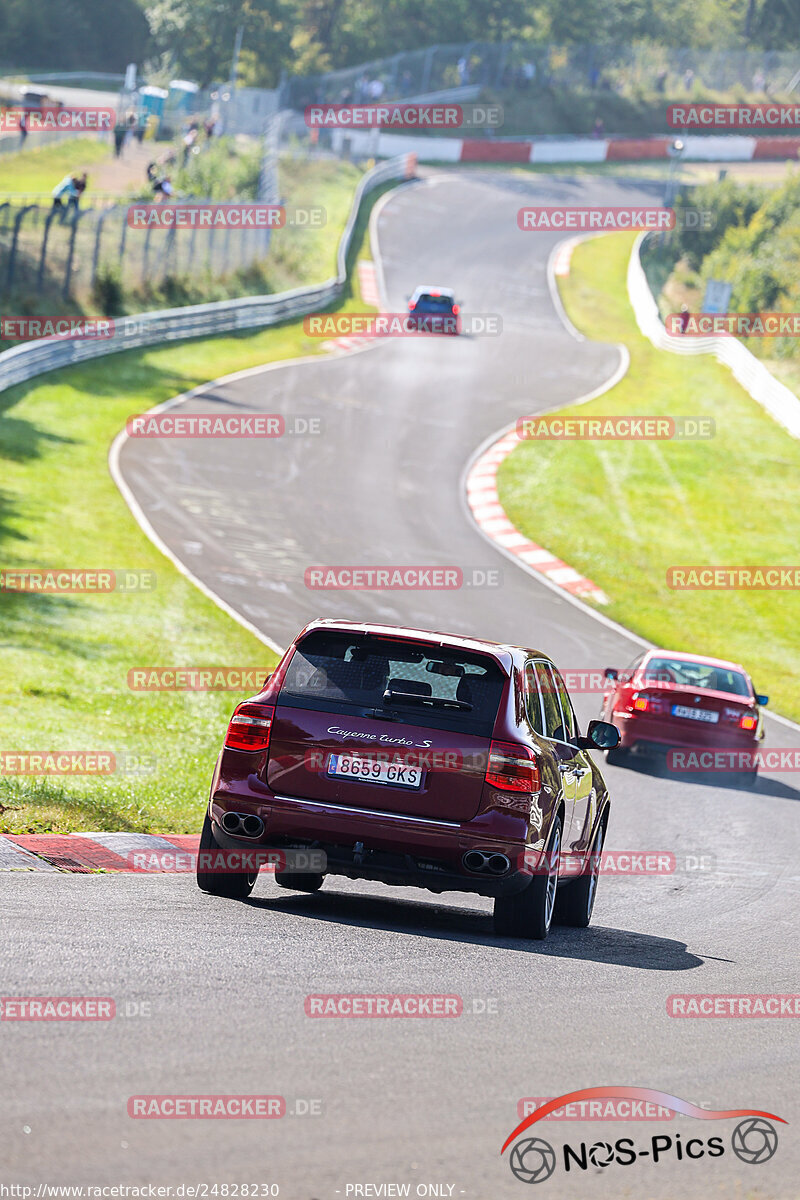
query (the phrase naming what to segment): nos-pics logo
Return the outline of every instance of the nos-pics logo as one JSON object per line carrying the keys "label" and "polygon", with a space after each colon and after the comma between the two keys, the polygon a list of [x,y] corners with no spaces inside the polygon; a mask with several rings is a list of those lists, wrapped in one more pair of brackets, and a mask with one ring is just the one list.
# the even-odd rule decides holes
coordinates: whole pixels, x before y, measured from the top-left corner
{"label": "nos-pics logo", "polygon": [[[705,1121],[741,1118],[730,1136],[730,1149],[737,1158],[750,1165],[761,1164],[771,1159],[777,1150],[778,1135],[772,1121],[786,1123],[783,1118],[760,1110],[707,1110],[664,1092],[647,1088],[609,1086],[583,1089],[557,1097],[540,1106],[515,1128],[504,1143],[501,1154],[535,1123],[568,1104],[591,1099],[610,1098],[634,1100],[657,1104],[673,1112]],[[611,1142],[603,1140],[573,1146],[565,1143],[559,1150],[564,1172],[582,1171],[611,1165],[630,1166],[641,1158],[655,1164],[666,1160],[687,1162],[720,1157],[726,1153],[724,1136],[682,1138],[678,1132],[654,1135],[639,1147],[632,1138],[624,1137]],[[516,1141],[509,1157],[510,1170],[518,1180],[528,1184],[544,1182],[552,1176],[558,1166],[559,1154],[550,1143],[538,1136],[528,1136]]]}

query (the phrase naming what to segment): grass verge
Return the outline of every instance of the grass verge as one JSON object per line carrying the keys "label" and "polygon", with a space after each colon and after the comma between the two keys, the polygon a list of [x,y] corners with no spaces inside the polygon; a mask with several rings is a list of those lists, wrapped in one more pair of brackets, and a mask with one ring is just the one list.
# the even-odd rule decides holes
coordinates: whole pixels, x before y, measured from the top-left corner
{"label": "grass verge", "polygon": [[626,292],[626,267],[634,238],[626,234],[612,234],[581,244],[573,256],[571,273],[561,284],[562,298],[572,322],[591,339],[626,343],[632,359],[628,374],[610,393],[580,407],[580,415],[649,414],[671,416],[711,415],[716,424],[716,437],[707,441],[587,442],[523,442],[503,464],[499,474],[500,499],[511,520],[531,539],[545,546],[598,584],[610,599],[607,615],[648,639],[674,649],[706,653],[740,661],[751,672],[759,690],[770,693],[774,710],[800,720],[800,647],[795,633],[800,623],[800,597],[796,591],[674,591],[666,586],[667,567],[684,564],[795,564],[800,540],[800,447],[734,380],[729,370],[707,355],[688,359],[655,349],[638,331]]}
{"label": "grass verge", "polygon": [[30,134],[24,151],[8,153],[0,156],[0,192],[5,193],[37,194],[48,195],[66,174],[90,169],[96,163],[110,159],[112,151],[109,144],[90,138],[78,138],[39,147],[30,144],[36,135]]}
{"label": "grass verge", "polygon": [[[108,446],[128,417],[215,377],[261,363],[320,352],[319,342],[306,338],[300,322],[263,331],[122,354],[48,375],[0,394],[0,535],[2,568],[70,566],[149,570],[157,575],[153,592],[38,596],[0,592],[0,674],[4,702],[0,711],[0,751],[103,750],[151,770],[90,777],[25,777],[0,773],[0,833],[116,830],[196,832],[225,723],[235,703],[248,692],[133,692],[126,683],[130,668],[227,665],[270,670],[275,655],[207,599],[157,551],[137,526],[107,472]],[[364,205],[350,257],[351,265],[361,253],[370,208],[383,188]],[[360,311],[364,308],[355,276],[340,309]]]}

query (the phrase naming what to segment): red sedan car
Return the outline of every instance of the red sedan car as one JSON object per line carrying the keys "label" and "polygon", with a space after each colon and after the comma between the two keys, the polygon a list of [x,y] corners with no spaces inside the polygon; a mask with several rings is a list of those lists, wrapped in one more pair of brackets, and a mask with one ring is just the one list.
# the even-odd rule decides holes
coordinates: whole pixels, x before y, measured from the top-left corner
{"label": "red sedan car", "polygon": [[[607,761],[620,764],[632,752],[668,755],[668,766],[679,763],[674,769],[686,769],[683,764],[697,762],[697,769],[744,771],[751,784],[756,782],[758,767],[755,752],[764,735],[760,706],[768,704],[768,696],[756,694],[751,679],[741,665],[716,658],[666,650],[652,650],[638,657],[624,672],[609,668],[604,672],[609,683],[602,702],[601,716],[619,727],[622,739],[618,746],[607,751]],[[732,752],[715,755],[680,755],[680,751],[704,751],[708,750]],[[716,765],[705,767],[706,759]]]}
{"label": "red sedan car", "polygon": [[[584,927],[591,917],[609,808],[607,787],[587,750],[612,748],[620,737],[613,725],[593,720],[582,737],[566,688],[551,661],[538,651],[420,630],[320,620],[302,630],[258,695],[235,708],[214,774],[200,852],[234,851],[251,846],[285,851],[287,857],[313,851],[324,859],[315,870],[276,868],[278,885],[313,893],[328,874],[418,886],[436,893],[457,890],[494,897],[496,930],[514,936],[546,938],[552,920]],[[198,886],[212,894],[243,897],[251,892],[258,870],[210,871],[202,852],[198,859]]]}

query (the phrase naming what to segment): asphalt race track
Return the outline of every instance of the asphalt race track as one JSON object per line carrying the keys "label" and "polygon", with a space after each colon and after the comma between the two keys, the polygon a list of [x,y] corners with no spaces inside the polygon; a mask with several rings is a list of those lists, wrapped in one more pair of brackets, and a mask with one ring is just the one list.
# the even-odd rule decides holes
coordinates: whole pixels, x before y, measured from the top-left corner
{"label": "asphalt race track", "polygon": [[[606,769],[613,799],[609,849],[673,851],[679,864],[673,875],[602,877],[592,925],[587,931],[555,929],[545,944],[494,938],[488,900],[332,880],[315,896],[292,896],[262,874],[251,901],[233,902],[201,895],[190,876],[0,875],[6,994],[111,995],[124,1015],[106,1024],[5,1024],[2,1033],[7,1177],[35,1183],[275,1183],[289,1200],[403,1194],[362,1190],[367,1184],[439,1185],[439,1195],[483,1199],[527,1194],[499,1149],[518,1121],[517,1101],[606,1084],[656,1088],[712,1109],[760,1108],[784,1117],[777,1154],[765,1164],[742,1163],[730,1150],[731,1121],[542,1123],[531,1131],[556,1146],[631,1136],[644,1149],[654,1134],[724,1138],[722,1158],[641,1157],[634,1165],[555,1172],[541,1193],[550,1197],[796,1197],[798,1040],[791,1019],[673,1019],[665,1011],[669,995],[791,993],[797,969],[797,833],[800,794],[789,776],[763,776],[756,791],[666,777],[641,766]],[[466,464],[482,441],[517,417],[577,399],[612,376],[620,362],[618,348],[575,340],[554,309],[544,268],[557,236],[518,231],[515,214],[522,203],[660,203],[660,194],[623,183],[485,174],[438,176],[401,189],[380,209],[377,231],[388,309],[397,312],[420,281],[452,285],[467,311],[502,315],[502,337],[385,340],[362,352],[274,367],[207,388],[185,411],[248,411],[322,417],[322,434],[267,440],[127,442],[119,460],[124,477],[154,530],[196,576],[281,647],[309,618],[326,615],[438,628],[540,647],[566,670],[627,664],[639,643],[525,573],[484,540],[466,514],[461,483]],[[501,585],[446,592],[317,592],[304,586],[305,568],[324,564],[453,565],[501,572]],[[283,1094],[288,1116],[276,1121],[136,1121],[127,1116],[128,1096],[150,1094]],[[313,1020],[303,1012],[307,993],[459,994],[465,1013],[456,1019]],[[767,745],[798,746],[798,730],[769,720]],[[563,479],[563,502],[580,504],[580,478]],[[580,718],[596,715],[597,696],[576,694]]]}

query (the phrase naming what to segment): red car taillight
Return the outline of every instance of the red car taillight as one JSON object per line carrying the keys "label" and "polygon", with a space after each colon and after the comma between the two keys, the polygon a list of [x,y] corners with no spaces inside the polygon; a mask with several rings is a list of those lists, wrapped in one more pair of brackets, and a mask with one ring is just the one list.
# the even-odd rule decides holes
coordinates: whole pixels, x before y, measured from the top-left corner
{"label": "red car taillight", "polygon": [[457,316],[460,312],[460,307],[458,304],[454,303],[452,306],[452,313]]}
{"label": "red car taillight", "polygon": [[645,712],[650,708],[650,698],[645,696],[634,695],[633,700],[633,710]]}
{"label": "red car taillight", "polygon": [[740,720],[740,727],[745,730],[752,731],[757,727],[758,721],[758,716],[745,713]]}
{"label": "red car taillight", "polygon": [[485,776],[485,782],[501,790],[520,792],[538,792],[541,786],[538,760],[532,750],[525,745],[494,740],[490,743],[488,764]]}
{"label": "red car taillight", "polygon": [[632,710],[637,712],[658,713],[663,713],[663,707],[661,698],[635,692],[632,696],[631,701],[631,706]]}
{"label": "red car taillight", "polygon": [[251,702],[245,702],[237,706],[231,719],[225,739],[225,747],[252,752],[259,752],[267,750],[269,745],[271,725],[274,717],[275,707]]}

